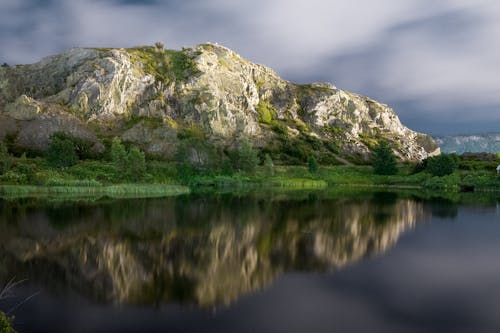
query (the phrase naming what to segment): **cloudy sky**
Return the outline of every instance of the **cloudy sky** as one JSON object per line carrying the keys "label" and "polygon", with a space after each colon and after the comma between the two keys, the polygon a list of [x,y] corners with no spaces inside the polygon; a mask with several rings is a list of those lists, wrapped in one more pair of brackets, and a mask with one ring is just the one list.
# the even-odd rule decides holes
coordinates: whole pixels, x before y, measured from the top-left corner
{"label": "cloudy sky", "polygon": [[248,59],[271,67],[288,80],[299,82],[328,81],[341,88],[369,96],[392,106],[405,124],[414,129],[434,134],[500,131],[500,2],[495,0],[311,0],[305,1],[286,0],[0,0],[0,63],[18,64],[34,62],[42,57],[60,52],[73,46],[103,46],[124,47],[149,44],[162,40],[169,49],[211,41],[226,45]]}

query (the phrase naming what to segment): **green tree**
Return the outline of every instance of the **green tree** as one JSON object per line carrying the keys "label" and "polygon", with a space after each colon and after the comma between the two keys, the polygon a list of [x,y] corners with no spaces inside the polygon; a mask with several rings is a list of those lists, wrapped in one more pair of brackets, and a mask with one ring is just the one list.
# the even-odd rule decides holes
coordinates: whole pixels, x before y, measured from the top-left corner
{"label": "green tree", "polygon": [[47,159],[50,165],[57,168],[68,167],[75,165],[78,161],[78,156],[73,141],[63,134],[56,132],[51,135],[50,140],[49,148],[47,154]]}
{"label": "green tree", "polygon": [[453,173],[458,167],[457,159],[454,155],[450,154],[442,154],[437,156],[433,157],[427,159],[426,170],[434,176],[440,176],[438,177],[449,175]]}
{"label": "green tree", "polygon": [[395,156],[391,148],[387,142],[382,141],[372,150],[372,160],[374,172],[375,174],[386,175],[392,175],[397,173],[397,161]]}
{"label": "green tree", "polygon": [[248,173],[254,173],[259,162],[259,160],[257,152],[249,141],[245,139],[241,143],[238,148],[238,170]]}
{"label": "green tree", "polygon": [[218,159],[217,153],[213,147],[203,138],[195,136],[183,139],[182,139],[177,149],[176,156],[178,171],[182,179],[186,180],[191,176],[195,174],[208,174],[213,172],[217,169]]}
{"label": "green tree", "polygon": [[7,146],[2,142],[0,142],[0,175],[2,175],[9,171],[12,166],[12,158],[8,152]]}
{"label": "green tree", "polygon": [[126,174],[127,179],[135,181],[141,180],[144,176],[146,172],[146,168],[145,155],[142,151],[135,147],[130,149],[127,158],[128,166]]}
{"label": "green tree", "polygon": [[308,169],[311,174],[316,174],[318,171],[318,163],[315,157],[311,155],[308,158]]}
{"label": "green tree", "polygon": [[266,152],[264,159],[264,163],[263,163],[265,175],[269,177],[275,176],[274,175],[275,173],[273,160],[272,160],[271,156],[267,153]]}
{"label": "green tree", "polygon": [[145,153],[136,147],[132,147],[128,152],[119,138],[114,138],[111,145],[111,158],[117,178],[134,181],[138,181],[142,179],[146,172],[146,168]]}
{"label": "green tree", "polygon": [[212,166],[213,171],[218,173],[222,175],[232,175],[234,172],[234,167],[232,162],[226,151],[221,147],[216,147],[214,150],[215,163],[213,167]]}
{"label": "green tree", "polygon": [[126,150],[124,146],[119,138],[114,138],[111,145],[111,159],[114,167],[117,174],[124,175],[127,173],[128,163],[127,158],[127,154]]}
{"label": "green tree", "polygon": [[53,138],[57,138],[58,140],[69,141],[71,142],[73,146],[77,156],[79,160],[91,158],[95,157],[95,153],[92,151],[92,147],[93,143],[85,139],[78,137],[73,136],[68,134],[64,132],[54,132],[52,135]]}

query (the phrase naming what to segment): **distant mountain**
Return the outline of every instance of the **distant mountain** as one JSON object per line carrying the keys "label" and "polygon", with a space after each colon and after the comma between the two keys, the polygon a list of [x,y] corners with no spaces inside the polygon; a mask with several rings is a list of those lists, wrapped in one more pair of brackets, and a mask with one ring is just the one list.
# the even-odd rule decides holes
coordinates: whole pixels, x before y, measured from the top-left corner
{"label": "distant mountain", "polygon": [[440,136],[434,137],[435,141],[444,153],[450,153],[454,152],[460,154],[466,152],[479,152],[500,153],[500,133],[492,134],[465,135],[451,136]]}

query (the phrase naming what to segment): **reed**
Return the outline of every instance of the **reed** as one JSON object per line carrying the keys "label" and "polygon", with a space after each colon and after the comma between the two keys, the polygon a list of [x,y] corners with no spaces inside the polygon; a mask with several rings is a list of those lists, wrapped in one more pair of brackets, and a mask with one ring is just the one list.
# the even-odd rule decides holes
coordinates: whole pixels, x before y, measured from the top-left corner
{"label": "reed", "polygon": [[99,186],[41,186],[19,185],[6,185],[0,186],[0,197],[25,197],[56,196],[81,197],[106,196],[116,198],[133,198],[158,197],[185,194],[189,193],[189,188],[184,186],[176,185],[162,185],[140,184],[119,184],[121,185]]}

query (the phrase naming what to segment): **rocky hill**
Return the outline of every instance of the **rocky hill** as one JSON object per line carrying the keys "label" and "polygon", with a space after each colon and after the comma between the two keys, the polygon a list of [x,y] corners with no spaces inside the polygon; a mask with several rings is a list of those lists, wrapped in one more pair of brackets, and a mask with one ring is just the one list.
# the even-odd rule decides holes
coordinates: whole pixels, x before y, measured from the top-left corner
{"label": "rocky hill", "polygon": [[447,136],[435,137],[436,142],[440,147],[443,152],[461,154],[467,152],[478,153],[482,152],[491,153],[500,153],[500,133],[495,134],[485,134],[469,135]]}
{"label": "rocky hill", "polygon": [[180,141],[195,136],[222,148],[233,147],[246,138],[263,151],[270,153],[274,158],[289,161],[304,161],[312,153],[317,154],[321,161],[335,163],[337,158],[367,159],[372,146],[382,139],[389,141],[397,155],[404,160],[419,160],[440,152],[431,137],[413,131],[402,125],[394,110],[369,98],[338,89],[330,84],[320,83],[301,85],[285,81],[269,68],[249,62],[227,48],[213,44],[205,44],[177,51],[154,47],[141,47],[126,49],[75,48],[58,55],[48,57],[35,64],[0,68],[0,137],[23,149],[42,151],[48,147],[50,135],[58,130],[92,142],[96,151],[102,151],[106,140],[118,136],[152,154],[167,158],[172,158]]}

